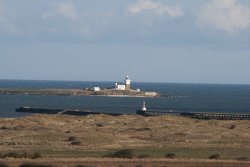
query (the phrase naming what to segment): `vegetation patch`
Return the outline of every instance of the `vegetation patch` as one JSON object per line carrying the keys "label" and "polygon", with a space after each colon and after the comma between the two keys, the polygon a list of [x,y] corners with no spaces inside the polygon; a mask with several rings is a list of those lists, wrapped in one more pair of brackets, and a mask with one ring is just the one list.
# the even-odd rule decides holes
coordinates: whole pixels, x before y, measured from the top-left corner
{"label": "vegetation patch", "polygon": [[0,167],[8,167],[8,165],[4,163],[0,163]]}
{"label": "vegetation patch", "polygon": [[96,123],[96,126],[99,127],[104,127],[104,124],[102,123]]}
{"label": "vegetation patch", "polygon": [[79,141],[72,141],[71,144],[74,145],[81,145],[81,142]]}
{"label": "vegetation patch", "polygon": [[16,152],[10,152],[8,153],[3,154],[2,153],[1,158],[26,158],[37,159],[42,157],[40,153],[36,152],[34,153],[20,152],[22,153]]}
{"label": "vegetation patch", "polygon": [[236,125],[232,124],[234,125],[229,126],[228,129],[235,129],[236,127]]}
{"label": "vegetation patch", "polygon": [[6,130],[9,129],[5,126],[1,126],[0,129],[2,130]]}
{"label": "vegetation patch", "polygon": [[136,165],[133,167],[145,167],[142,165]]}
{"label": "vegetation patch", "polygon": [[31,164],[25,163],[23,164],[22,164],[18,167],[53,167],[55,166],[44,164]]}
{"label": "vegetation patch", "polygon": [[210,158],[207,159],[216,159],[216,160],[220,158],[220,155],[218,154],[214,154],[208,157]]}
{"label": "vegetation patch", "polygon": [[132,159],[134,156],[133,150],[131,149],[123,149],[125,150],[120,150],[115,152],[111,154],[109,154],[103,157],[119,158],[125,158]]}
{"label": "vegetation patch", "polygon": [[77,138],[74,136],[72,136],[68,138],[68,141],[77,141]]}
{"label": "vegetation patch", "polygon": [[244,157],[240,157],[236,159],[239,161],[249,161],[249,159],[248,158],[243,156]]}
{"label": "vegetation patch", "polygon": [[169,158],[172,159],[176,156],[175,155],[174,153],[166,153],[165,156],[165,158]]}
{"label": "vegetation patch", "polygon": [[151,156],[147,154],[139,154],[141,155],[137,155],[137,158],[141,159],[145,158],[149,158]]}

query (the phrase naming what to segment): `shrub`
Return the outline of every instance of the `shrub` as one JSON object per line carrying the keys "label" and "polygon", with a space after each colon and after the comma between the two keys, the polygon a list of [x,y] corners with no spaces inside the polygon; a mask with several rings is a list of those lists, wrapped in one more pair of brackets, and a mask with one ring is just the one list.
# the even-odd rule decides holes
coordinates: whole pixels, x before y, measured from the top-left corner
{"label": "shrub", "polygon": [[8,153],[4,154],[3,153],[2,158],[9,158],[7,157],[14,158],[21,158],[21,155],[16,152],[12,152]]}
{"label": "shrub", "polygon": [[240,157],[236,159],[239,161],[246,161],[250,160],[246,157]]}
{"label": "shrub", "polygon": [[0,163],[0,167],[8,167],[8,165],[3,163]]}
{"label": "shrub", "polygon": [[19,153],[17,152],[10,152],[5,154],[4,154],[0,157],[3,158],[30,158],[34,159],[41,158],[41,157],[40,153],[37,152],[33,154],[29,154],[26,152]]}
{"label": "shrub", "polygon": [[235,129],[236,127],[236,125],[232,125],[227,128],[231,129]]}
{"label": "shrub", "polygon": [[135,167],[143,167],[143,165],[135,165]]}
{"label": "shrub", "polygon": [[25,164],[22,164],[18,167],[53,167],[55,166],[41,164],[31,164],[23,163]]}
{"label": "shrub", "polygon": [[76,141],[78,139],[74,136],[72,136],[68,138],[68,141]]}
{"label": "shrub", "polygon": [[93,166],[85,165],[78,165],[76,166],[74,167],[91,167]]}
{"label": "shrub", "polygon": [[42,157],[40,153],[36,152],[35,152],[31,158],[33,159],[37,159]]}
{"label": "shrub", "polygon": [[165,158],[171,158],[171,159],[175,157],[175,154],[173,153],[166,153],[165,156]]}
{"label": "shrub", "polygon": [[5,126],[1,126],[3,127],[0,127],[0,129],[5,130],[9,129]]}
{"label": "shrub", "polygon": [[141,159],[144,158],[149,158],[150,156],[146,154],[141,154],[136,157]]}
{"label": "shrub", "polygon": [[220,155],[219,154],[216,154],[212,155],[208,158],[211,159],[219,159],[220,157]]}
{"label": "shrub", "polygon": [[72,141],[71,144],[74,145],[81,145],[81,142],[79,141]]}
{"label": "shrub", "polygon": [[134,155],[133,152],[133,150],[129,149],[123,149],[125,150],[120,150],[115,152],[112,154],[107,155],[106,157],[119,158],[125,158],[132,159]]}
{"label": "shrub", "polygon": [[11,145],[16,145],[16,143],[14,142],[9,142],[6,144]]}
{"label": "shrub", "polygon": [[99,127],[104,127],[104,124],[102,123],[97,123],[96,126]]}

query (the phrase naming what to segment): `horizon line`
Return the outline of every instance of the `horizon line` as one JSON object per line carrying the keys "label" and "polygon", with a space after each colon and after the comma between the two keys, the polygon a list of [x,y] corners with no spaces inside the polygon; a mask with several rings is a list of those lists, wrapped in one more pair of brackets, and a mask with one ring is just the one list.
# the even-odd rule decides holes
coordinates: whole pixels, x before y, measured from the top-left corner
{"label": "horizon line", "polygon": [[[175,82],[159,81],[153,81],[155,82],[149,81],[133,81],[132,79],[132,83],[147,83],[164,84],[195,84],[200,85],[198,84],[209,85],[250,85],[250,83],[223,83],[207,82]],[[0,82],[2,80],[25,81],[47,81],[64,82],[115,82],[113,83],[118,82],[120,81],[110,80],[102,80],[104,81],[98,80],[62,80],[52,79],[54,80],[48,79],[12,79],[0,78]]]}

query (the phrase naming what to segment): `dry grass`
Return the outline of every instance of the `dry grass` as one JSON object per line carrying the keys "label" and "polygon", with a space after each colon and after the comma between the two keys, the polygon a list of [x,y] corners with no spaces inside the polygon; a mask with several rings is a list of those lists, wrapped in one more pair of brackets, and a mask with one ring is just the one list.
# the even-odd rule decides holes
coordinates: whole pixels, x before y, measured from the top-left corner
{"label": "dry grass", "polygon": [[[198,120],[173,116],[148,117],[123,115],[119,116],[98,115],[80,116],[52,115],[34,115],[26,117],[13,119],[0,119],[0,129],[0,154],[15,151],[39,152],[44,157],[102,157],[107,154],[112,153],[118,150],[127,149],[133,149],[136,157],[140,155],[146,155],[152,158],[164,157],[168,153],[173,153],[176,158],[200,158],[205,159],[214,154],[219,154],[221,159],[231,159],[235,160],[240,157],[250,158],[250,121],[240,121]],[[73,136],[81,143],[75,145],[68,139]],[[98,126],[98,123],[102,123],[103,126]]]}

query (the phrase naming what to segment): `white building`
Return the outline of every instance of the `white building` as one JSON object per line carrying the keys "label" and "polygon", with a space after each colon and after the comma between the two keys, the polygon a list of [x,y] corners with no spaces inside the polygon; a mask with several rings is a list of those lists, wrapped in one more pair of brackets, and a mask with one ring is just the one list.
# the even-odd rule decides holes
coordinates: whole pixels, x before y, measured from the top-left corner
{"label": "white building", "polygon": [[97,92],[95,91],[100,91],[100,87],[94,87],[94,91]]}
{"label": "white building", "polygon": [[118,90],[126,90],[126,88],[124,84],[120,84],[116,83],[115,85],[115,89]]}
{"label": "white building", "polygon": [[130,80],[128,75],[127,75],[125,80],[124,83],[125,84],[120,84],[116,83],[115,85],[115,89],[118,90],[130,90],[131,89],[130,84],[131,86],[131,80]]}

